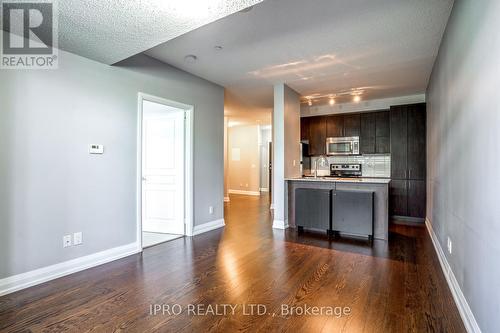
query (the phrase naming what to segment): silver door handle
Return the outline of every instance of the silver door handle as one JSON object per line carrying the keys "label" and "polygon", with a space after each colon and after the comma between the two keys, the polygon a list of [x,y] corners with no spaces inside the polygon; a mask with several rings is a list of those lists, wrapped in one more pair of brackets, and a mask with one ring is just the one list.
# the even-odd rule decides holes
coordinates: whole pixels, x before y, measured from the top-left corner
{"label": "silver door handle", "polygon": [[142,181],[146,181],[147,180],[146,177],[142,177]]}

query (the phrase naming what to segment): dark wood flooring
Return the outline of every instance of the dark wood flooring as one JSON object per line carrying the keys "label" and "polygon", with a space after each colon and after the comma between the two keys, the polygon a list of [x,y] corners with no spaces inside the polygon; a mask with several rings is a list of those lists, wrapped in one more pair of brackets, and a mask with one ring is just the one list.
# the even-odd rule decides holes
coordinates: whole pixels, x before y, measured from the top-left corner
{"label": "dark wood flooring", "polygon": [[[364,241],[343,240],[329,241],[325,235],[305,233],[298,236],[293,230],[272,230],[268,198],[233,196],[225,212],[227,227],[191,238],[179,239],[146,249],[142,254],[132,256],[5,296],[0,298],[0,331],[5,332],[231,332],[239,331],[288,332],[465,332],[425,227],[391,226],[390,242],[375,241],[373,247]],[[194,315],[188,312],[190,304],[213,305],[219,304],[219,314],[223,303],[236,306],[234,315],[228,310],[226,315]],[[323,315],[288,315],[281,310],[283,305],[289,307],[322,307]],[[150,314],[150,304],[182,305],[182,312],[178,315]],[[247,315],[250,311],[250,304],[263,304],[259,309],[268,311],[263,315]],[[338,309],[351,313],[339,317]]]}

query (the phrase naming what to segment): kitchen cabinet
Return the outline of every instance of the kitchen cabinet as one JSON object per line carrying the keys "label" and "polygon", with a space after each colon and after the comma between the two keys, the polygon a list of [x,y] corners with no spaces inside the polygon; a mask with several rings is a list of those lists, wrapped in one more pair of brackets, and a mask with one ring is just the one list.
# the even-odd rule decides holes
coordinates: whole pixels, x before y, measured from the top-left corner
{"label": "kitchen cabinet", "polygon": [[343,137],[360,136],[360,114],[354,114],[352,115],[335,115],[327,117],[327,137]]}
{"label": "kitchen cabinet", "polygon": [[382,111],[380,112],[375,112],[365,113],[360,115],[360,150],[361,154],[386,154],[390,153],[390,126],[389,111]]}
{"label": "kitchen cabinet", "polygon": [[309,123],[310,117],[302,117],[300,121],[301,140],[302,141],[309,141],[310,133]]}
{"label": "kitchen cabinet", "polygon": [[408,128],[407,157],[408,179],[423,180],[426,178],[426,118],[425,105],[421,104],[413,105],[408,109]]}
{"label": "kitchen cabinet", "polygon": [[426,183],[425,179],[426,167],[426,112],[424,103],[391,107],[390,114],[390,131],[391,171],[390,202],[390,211],[392,216],[415,218],[422,220],[425,216],[426,212]]}
{"label": "kitchen cabinet", "polygon": [[295,190],[295,223],[297,227],[323,230],[327,231],[331,229],[330,225],[331,203],[331,190],[325,189],[312,189],[300,188]]}
{"label": "kitchen cabinet", "polygon": [[374,154],[376,151],[376,113],[366,113],[361,115],[360,120],[360,153],[363,154]]}
{"label": "kitchen cabinet", "polygon": [[375,113],[375,127],[376,133],[375,149],[375,153],[380,154],[386,154],[390,153],[390,115],[389,111],[384,111]]}
{"label": "kitchen cabinet", "polygon": [[343,136],[346,137],[360,136],[360,114],[355,114],[351,115],[345,115],[344,117],[344,121]]}
{"label": "kitchen cabinet", "polygon": [[407,216],[415,218],[422,218],[426,216],[426,180],[408,180],[408,202],[407,204],[408,208],[408,212]]}
{"label": "kitchen cabinet", "polygon": [[373,214],[374,192],[368,191],[350,190],[337,190],[332,193],[332,231],[354,235],[358,235],[373,237],[373,225],[374,219]]}
{"label": "kitchen cabinet", "polygon": [[399,106],[397,107],[391,107],[390,116],[390,124],[391,136],[390,140],[391,162],[391,179],[407,179],[407,149],[408,145],[407,124],[407,106]]}
{"label": "kitchen cabinet", "polygon": [[326,136],[327,122],[326,117],[322,116],[317,117],[311,117],[309,120],[309,155],[314,156],[321,155],[326,153]]}
{"label": "kitchen cabinet", "polygon": [[344,135],[344,116],[339,115],[341,116],[328,116],[327,119],[327,124],[326,128],[327,130],[326,137],[343,137]]}
{"label": "kitchen cabinet", "polygon": [[390,198],[389,199],[389,208],[391,216],[408,216],[408,187],[407,189],[408,184],[407,180],[391,180],[389,187]]}

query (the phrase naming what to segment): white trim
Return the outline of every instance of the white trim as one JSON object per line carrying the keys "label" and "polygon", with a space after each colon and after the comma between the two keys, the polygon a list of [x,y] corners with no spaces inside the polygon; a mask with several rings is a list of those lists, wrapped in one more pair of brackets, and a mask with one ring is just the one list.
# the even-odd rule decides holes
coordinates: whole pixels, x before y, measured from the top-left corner
{"label": "white trim", "polygon": [[224,219],[218,219],[220,220],[216,220],[199,225],[195,225],[194,228],[192,237],[212,230],[220,228],[225,226],[225,224]]}
{"label": "white trim", "polygon": [[225,196],[224,198],[224,202],[230,202],[230,197],[229,196]]}
{"label": "white trim", "polygon": [[231,194],[233,194],[248,195],[253,196],[260,196],[260,192],[258,191],[253,191],[237,190],[233,190],[232,189],[228,190],[228,193]]}
{"label": "white trim", "polygon": [[193,183],[194,175],[194,169],[193,165],[194,157],[194,150],[193,146],[194,140],[194,106],[181,103],[139,92],[138,94],[137,147],[137,188],[136,199],[137,205],[136,228],[136,239],[142,249],[142,129],[143,107],[143,101],[145,100],[185,110],[185,202],[185,235],[189,236],[193,236],[194,214],[194,201],[193,197],[194,193]]}
{"label": "white trim", "polygon": [[137,242],[113,248],[53,265],[41,268],[24,273],[8,277],[0,280],[0,296],[33,286],[61,277],[116,260],[141,252],[142,249]]}
{"label": "white trim", "polygon": [[267,188],[260,188],[260,192],[269,192],[269,189]]}
{"label": "white trim", "polygon": [[272,228],[274,229],[278,229],[283,230],[288,228],[289,227],[288,220],[278,220],[274,219]]}
{"label": "white trim", "polygon": [[270,206],[270,210],[274,210],[274,203],[271,203]]}
{"label": "white trim", "polygon": [[465,326],[467,332],[474,333],[481,333],[480,328],[472,312],[456,278],[448,262],[443,250],[433,229],[430,220],[426,218],[425,223],[439,260],[442,269],[453,297]]}

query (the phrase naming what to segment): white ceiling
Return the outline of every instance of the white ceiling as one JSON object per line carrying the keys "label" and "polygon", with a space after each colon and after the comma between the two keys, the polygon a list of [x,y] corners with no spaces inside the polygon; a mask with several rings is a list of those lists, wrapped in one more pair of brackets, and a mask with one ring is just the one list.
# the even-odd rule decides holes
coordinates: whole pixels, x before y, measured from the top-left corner
{"label": "white ceiling", "polygon": [[211,22],[260,2],[263,0],[63,0],[58,2],[59,12],[59,48],[92,59],[108,64],[113,64]]}
{"label": "white ceiling", "polygon": [[[445,27],[453,4],[453,0],[316,0],[312,1],[296,0],[265,0],[246,13],[239,12],[192,31],[147,51],[150,56],[226,87],[233,99],[251,107],[259,109],[273,107],[273,83],[284,82],[304,96],[337,94],[337,102],[350,101],[353,89],[360,92],[364,100],[424,93]],[[196,63],[188,63],[183,59],[190,54],[198,56]],[[215,50],[216,45],[224,46],[222,50]]]}

